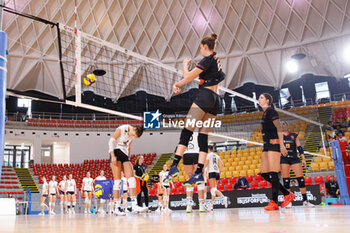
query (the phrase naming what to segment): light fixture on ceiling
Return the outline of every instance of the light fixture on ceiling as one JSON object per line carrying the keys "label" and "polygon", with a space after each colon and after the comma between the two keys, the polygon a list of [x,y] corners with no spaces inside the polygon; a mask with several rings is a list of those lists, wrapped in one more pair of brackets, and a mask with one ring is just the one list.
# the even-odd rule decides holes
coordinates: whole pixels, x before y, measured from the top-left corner
{"label": "light fixture on ceiling", "polygon": [[298,65],[296,61],[292,59],[291,59],[287,61],[286,64],[286,68],[289,73],[296,73],[298,70]]}
{"label": "light fixture on ceiling", "polygon": [[297,48],[297,49],[296,53],[291,56],[291,58],[297,60],[301,60],[305,58],[306,57],[306,53],[303,48]]}
{"label": "light fixture on ceiling", "polygon": [[350,63],[350,45],[348,46],[344,49],[343,56],[344,60],[348,63]]}

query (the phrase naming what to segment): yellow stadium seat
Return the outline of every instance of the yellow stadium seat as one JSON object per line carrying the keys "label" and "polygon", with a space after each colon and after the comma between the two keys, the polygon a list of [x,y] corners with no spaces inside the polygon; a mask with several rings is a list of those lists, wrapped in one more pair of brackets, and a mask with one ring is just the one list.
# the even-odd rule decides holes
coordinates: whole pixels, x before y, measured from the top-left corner
{"label": "yellow stadium seat", "polygon": [[327,163],[325,162],[321,162],[320,165],[320,170],[327,170],[328,168],[327,167]]}
{"label": "yellow stadium seat", "polygon": [[249,166],[251,170],[255,170],[256,169],[256,165],[252,164],[254,165],[251,165]]}
{"label": "yellow stadium seat", "polygon": [[[315,158],[314,161],[316,163],[320,163],[321,162],[321,158]],[[320,152],[321,154],[321,151]]]}
{"label": "yellow stadium seat", "polygon": [[230,158],[226,161],[231,164],[234,160],[233,158]]}
{"label": "yellow stadium seat", "polygon": [[241,161],[246,161],[248,156],[243,156],[241,159]]}
{"label": "yellow stadium seat", "polygon": [[225,174],[226,177],[232,177],[232,172],[231,171],[227,171]]}
{"label": "yellow stadium seat", "polygon": [[235,167],[229,167],[229,171],[235,171]]}
{"label": "yellow stadium seat", "polygon": [[234,162],[239,163],[240,159],[238,158],[234,158]]}
{"label": "yellow stadium seat", "polygon": [[238,163],[237,162],[233,162],[232,161],[231,166],[234,167],[238,166]]}
{"label": "yellow stadium seat", "polygon": [[248,176],[254,176],[254,170],[248,170],[247,173]]}
{"label": "yellow stadium seat", "polygon": [[246,163],[243,161],[239,161],[238,165],[239,164],[241,166],[242,166]]}
{"label": "yellow stadium seat", "polygon": [[175,182],[179,181],[179,177],[176,177],[171,180],[174,182]]}
{"label": "yellow stadium seat", "polygon": [[260,169],[256,169],[254,170],[255,174],[256,175],[260,173]]}
{"label": "yellow stadium seat", "polygon": [[336,167],[334,167],[334,163],[335,162],[332,161],[328,162],[328,165],[329,169],[333,169],[332,170]]}
{"label": "yellow stadium seat", "polygon": [[247,171],[246,170],[242,170],[238,173],[242,176],[247,176]]}
{"label": "yellow stadium seat", "polygon": [[249,170],[249,166],[247,165],[243,165],[242,169],[245,170]]}
{"label": "yellow stadium seat", "polygon": [[181,181],[181,182],[185,181],[185,176],[179,176],[179,181]]}
{"label": "yellow stadium seat", "polygon": [[239,172],[238,171],[234,171],[233,173],[232,171],[232,176],[230,177],[238,177],[239,176]]}
{"label": "yellow stadium seat", "polygon": [[252,164],[256,165],[260,163],[259,162],[258,160],[254,160],[253,159]]}
{"label": "yellow stadium seat", "polygon": [[225,163],[224,164],[225,167],[230,167],[230,163],[227,162]]}
{"label": "yellow stadium seat", "polygon": [[331,160],[331,158],[322,158],[322,161],[325,162],[330,162]]}
{"label": "yellow stadium seat", "polygon": [[252,164],[252,161],[250,160],[246,160],[245,163],[245,165],[249,165],[248,166]]}
{"label": "yellow stadium seat", "polygon": [[238,171],[239,171],[243,168],[240,166],[236,166],[235,170]]}
{"label": "yellow stadium seat", "polygon": [[311,165],[311,170],[315,171],[319,171],[319,164],[313,163]]}

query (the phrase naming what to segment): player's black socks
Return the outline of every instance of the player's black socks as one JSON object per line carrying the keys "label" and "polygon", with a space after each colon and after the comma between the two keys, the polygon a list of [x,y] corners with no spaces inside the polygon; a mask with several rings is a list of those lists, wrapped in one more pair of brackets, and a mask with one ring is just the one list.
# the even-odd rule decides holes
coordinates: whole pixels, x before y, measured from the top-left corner
{"label": "player's black socks", "polygon": [[[276,185],[278,182],[278,188],[283,194],[284,195],[288,195],[290,192],[279,182],[278,173],[276,172],[270,172],[271,181],[275,182],[276,182],[277,179],[277,181]],[[271,185],[273,185],[272,182],[271,183]]]}
{"label": "player's black socks", "polygon": [[271,178],[270,180],[270,173],[262,173],[261,176],[268,182],[270,182]]}
{"label": "player's black socks", "polygon": [[303,198],[303,201],[307,201],[307,195],[306,194],[302,194]]}
{"label": "player's black socks", "polygon": [[278,203],[278,194],[280,183],[279,184],[278,174],[275,172],[270,172],[270,181],[272,188],[272,200],[276,203]]}
{"label": "player's black socks", "polygon": [[198,163],[197,169],[196,169],[195,173],[197,174],[202,173],[204,166],[204,164]]}
{"label": "player's black socks", "polygon": [[174,159],[172,165],[173,167],[173,165],[177,166],[181,160],[182,158],[183,157],[175,154]]}

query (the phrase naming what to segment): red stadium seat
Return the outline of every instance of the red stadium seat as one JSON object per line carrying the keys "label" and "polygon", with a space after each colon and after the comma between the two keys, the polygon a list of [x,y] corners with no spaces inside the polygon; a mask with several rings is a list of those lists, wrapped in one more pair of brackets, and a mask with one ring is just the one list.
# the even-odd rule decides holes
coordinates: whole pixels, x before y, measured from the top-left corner
{"label": "red stadium seat", "polygon": [[260,182],[262,178],[261,175],[256,175],[254,178],[254,180]]}
{"label": "red stadium seat", "polygon": [[185,193],[185,189],[182,185],[180,188],[179,186],[179,190],[178,193],[180,194],[184,194]]}
{"label": "red stadium seat", "polygon": [[262,180],[260,183],[260,188],[267,188],[267,181],[266,180]]}
{"label": "red stadium seat", "polygon": [[247,181],[250,183],[253,181],[253,176],[246,176]]}
{"label": "red stadium seat", "polygon": [[230,184],[235,184],[237,182],[236,177],[231,177],[229,178]]}
{"label": "red stadium seat", "polygon": [[323,177],[321,176],[316,176],[314,179],[315,183],[318,184],[323,184]]}
{"label": "red stadium seat", "polygon": [[251,188],[254,189],[258,189],[259,187],[259,182],[257,181],[252,181],[251,184]]}
{"label": "red stadium seat", "polygon": [[310,177],[305,177],[305,185],[312,185],[312,178]]}
{"label": "red stadium seat", "polygon": [[177,194],[177,188],[172,188],[171,191],[171,195],[173,195]]}
{"label": "red stadium seat", "polygon": [[221,181],[222,184],[226,185],[228,182],[228,178],[222,178]]}
{"label": "red stadium seat", "polygon": [[155,188],[150,188],[149,190],[149,194],[150,196],[154,196],[155,194]]}
{"label": "red stadium seat", "polygon": [[217,188],[219,189],[217,190],[224,191],[225,189],[224,184],[218,184]]}

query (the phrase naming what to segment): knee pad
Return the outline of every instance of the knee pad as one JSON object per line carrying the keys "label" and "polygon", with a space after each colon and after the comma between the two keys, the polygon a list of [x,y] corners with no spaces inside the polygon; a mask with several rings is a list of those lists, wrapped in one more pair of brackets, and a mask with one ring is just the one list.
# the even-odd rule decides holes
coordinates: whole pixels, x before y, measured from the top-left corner
{"label": "knee pad", "polygon": [[128,182],[129,188],[134,189],[132,188],[136,188],[136,179],[133,177],[129,178],[128,177]]}
{"label": "knee pad", "polygon": [[43,207],[45,207],[45,204],[43,203],[40,205]]}
{"label": "knee pad", "polygon": [[185,128],[183,128],[181,132],[179,144],[182,145],[186,146],[187,148],[190,138],[192,137],[193,133],[193,132]]}
{"label": "knee pad", "polygon": [[194,188],[192,187],[186,187],[186,191],[189,192],[193,192],[194,190]]}
{"label": "knee pad", "polygon": [[200,152],[206,152],[207,154],[208,150],[208,136],[209,135],[205,134],[200,133],[199,135],[198,133],[198,144]]}
{"label": "knee pad", "polygon": [[103,199],[100,200],[101,203],[105,203],[105,200]]}
{"label": "knee pad", "polygon": [[88,204],[89,200],[86,196],[85,200],[85,204]]}
{"label": "knee pad", "polygon": [[216,194],[217,188],[215,187],[216,188],[211,188],[210,191],[212,196],[216,196]]}
{"label": "knee pad", "polygon": [[202,191],[205,190],[205,186],[206,185],[202,184],[198,186],[198,191]]}
{"label": "knee pad", "polygon": [[113,190],[116,191],[120,190],[121,186],[121,180],[114,180]]}
{"label": "knee pad", "polygon": [[286,189],[290,189],[290,178],[283,178],[283,182],[284,186]]}
{"label": "knee pad", "polygon": [[305,181],[304,177],[298,177],[296,178],[298,182],[299,188],[305,188],[306,186],[305,185]]}

